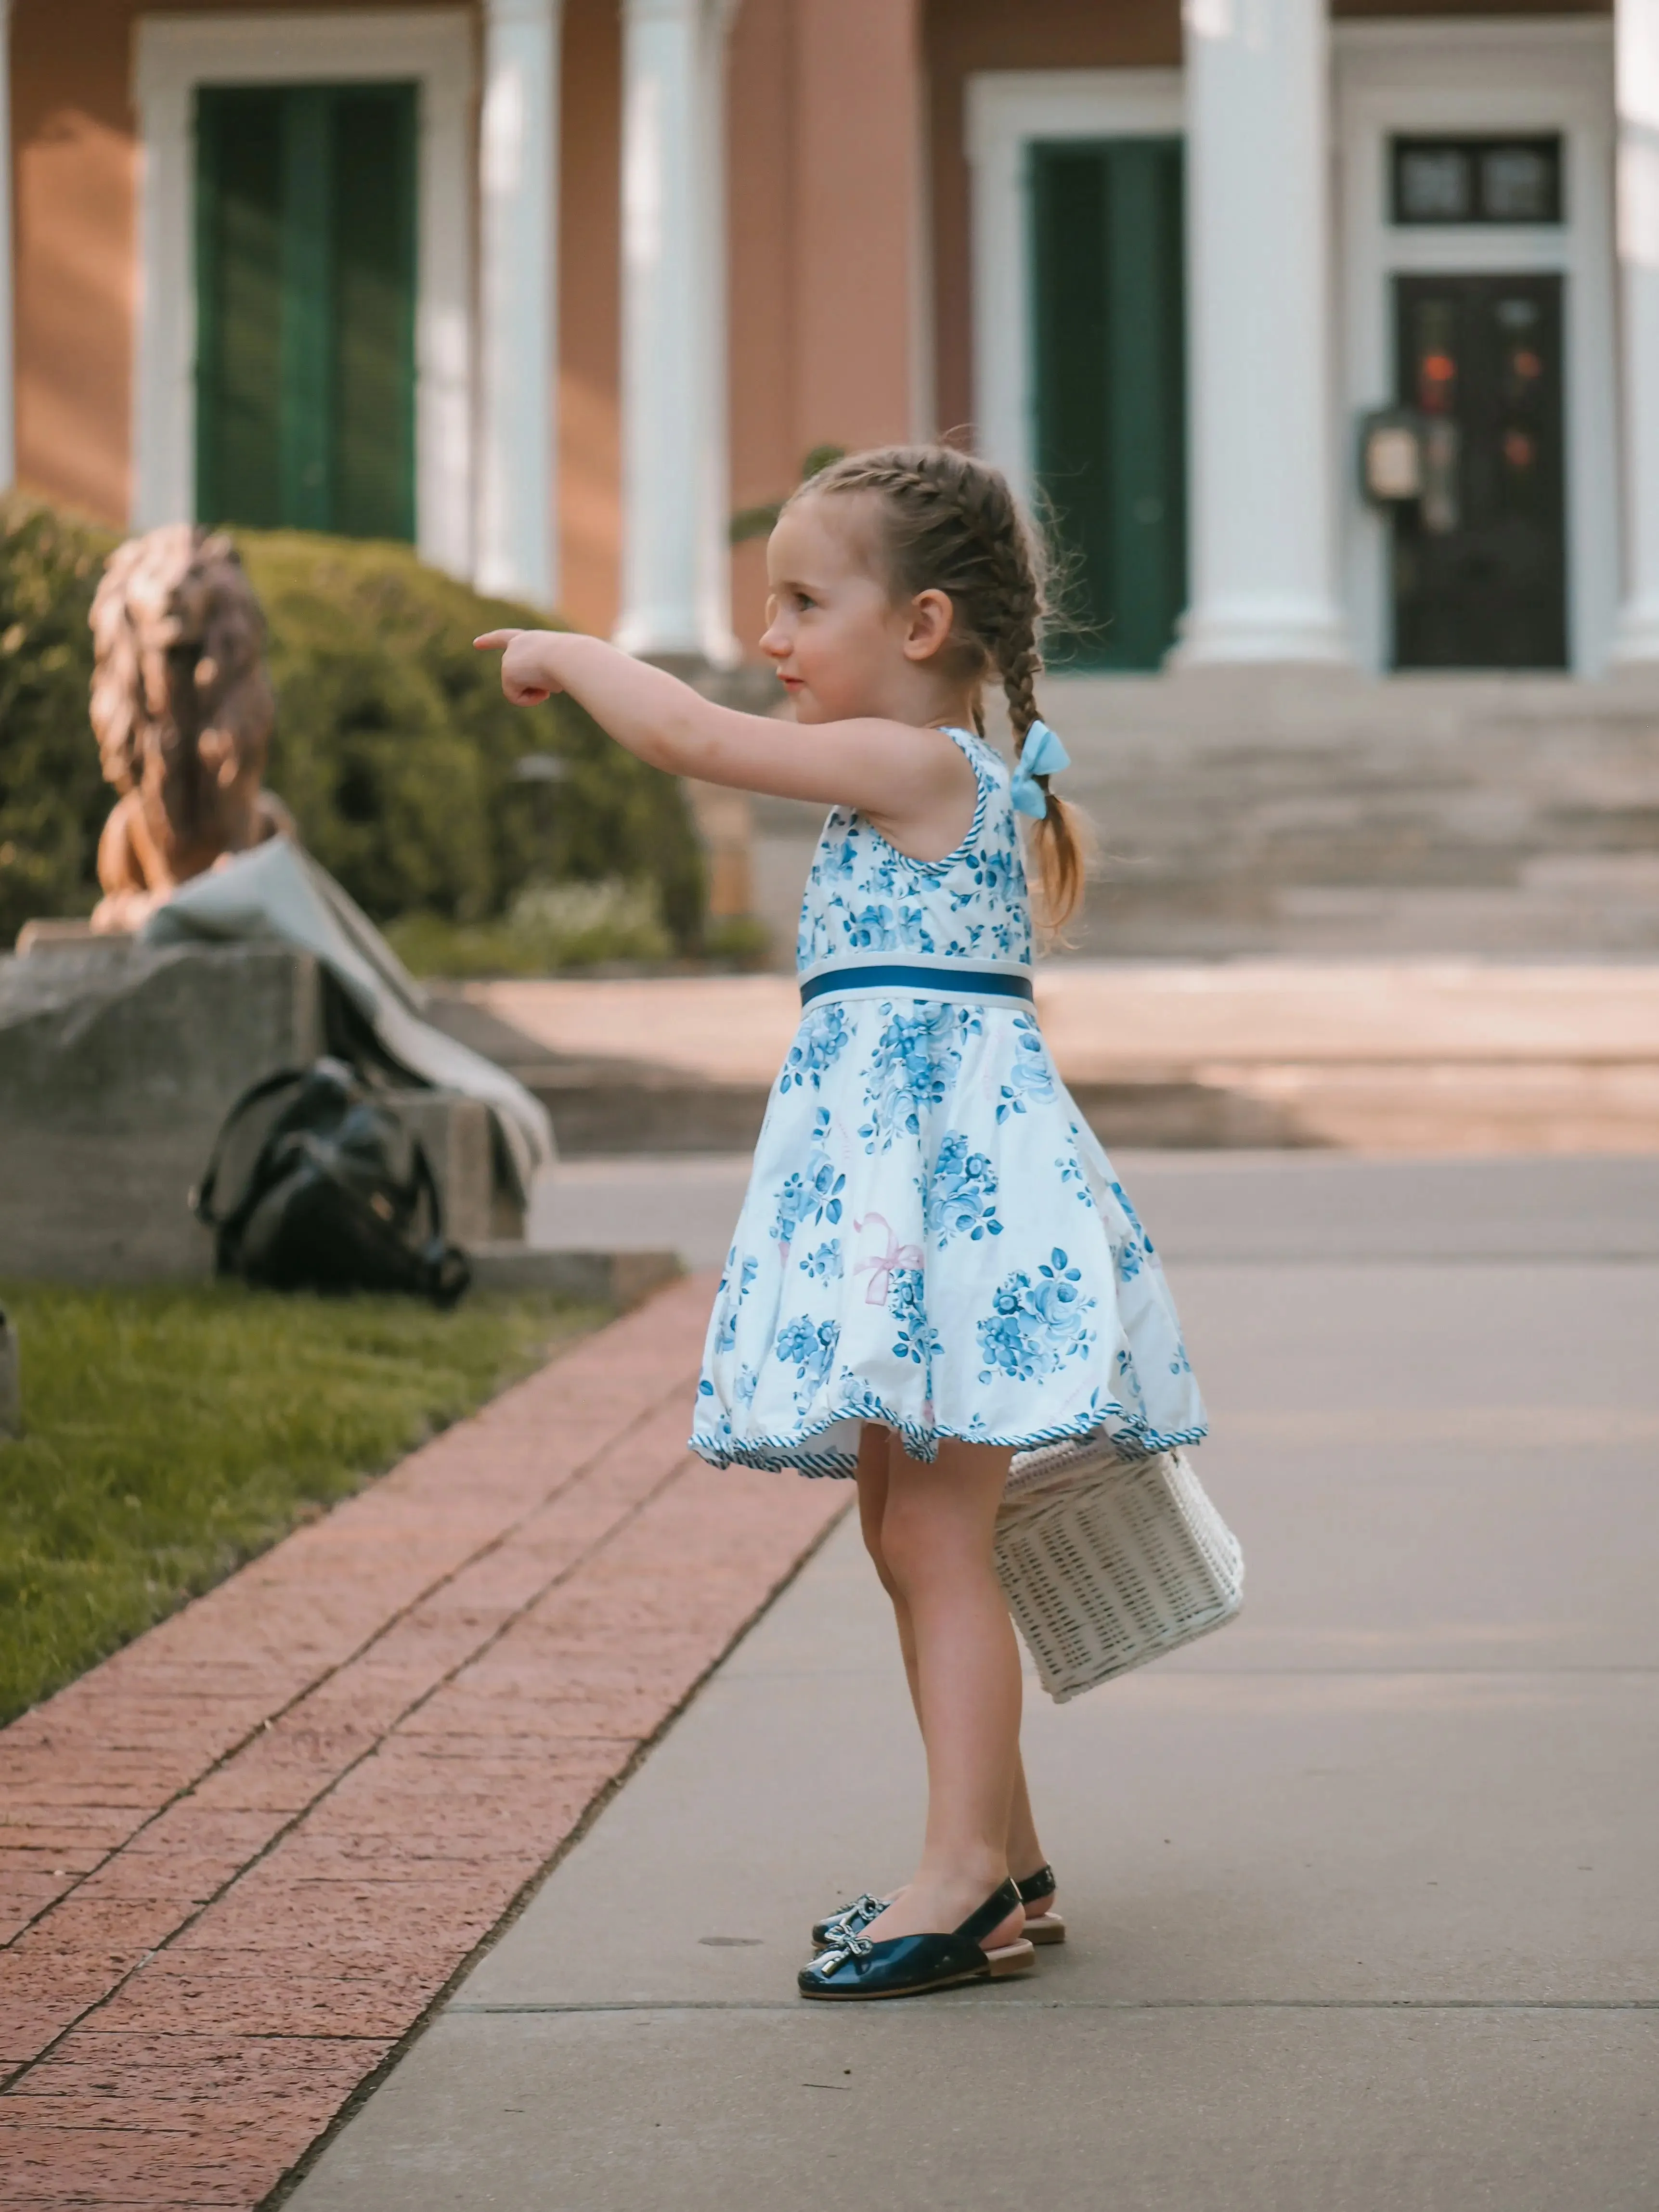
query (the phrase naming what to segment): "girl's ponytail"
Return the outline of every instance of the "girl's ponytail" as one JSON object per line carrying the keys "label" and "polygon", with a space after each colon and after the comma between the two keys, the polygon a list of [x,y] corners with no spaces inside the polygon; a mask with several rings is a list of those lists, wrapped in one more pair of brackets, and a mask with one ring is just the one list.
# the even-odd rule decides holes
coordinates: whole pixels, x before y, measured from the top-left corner
{"label": "girl's ponytail", "polygon": [[[1048,933],[1057,936],[1080,908],[1085,887],[1088,852],[1078,811],[1051,790],[1048,775],[1040,774],[1035,780],[1044,794],[1045,811],[1033,830],[1034,855],[1037,867],[1041,924]],[[1017,757],[1022,752],[1030,727],[1038,719],[1034,683],[1042,666],[1036,635],[1036,611],[1023,625],[1016,617],[998,635],[993,648],[1014,736]],[[1033,571],[1031,599],[1040,609],[1039,588]]]}
{"label": "girl's ponytail", "polygon": [[[878,499],[890,589],[901,600],[932,588],[945,592],[953,605],[952,647],[965,657],[965,671],[982,680],[993,672],[1003,685],[1018,750],[1037,717],[1034,685],[1042,668],[1039,636],[1045,613],[1043,550],[1000,471],[952,447],[886,447],[844,457],[809,478],[792,497],[799,499],[867,492]],[[1048,790],[1047,775],[1037,777],[1047,807],[1034,832],[1040,925],[1056,936],[1077,911],[1084,894],[1088,851],[1079,814]]]}

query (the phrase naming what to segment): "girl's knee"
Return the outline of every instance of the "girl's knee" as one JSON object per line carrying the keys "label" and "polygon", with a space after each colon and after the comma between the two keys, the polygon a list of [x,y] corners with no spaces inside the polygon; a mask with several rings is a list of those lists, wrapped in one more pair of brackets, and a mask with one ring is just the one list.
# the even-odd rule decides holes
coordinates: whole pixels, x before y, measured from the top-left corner
{"label": "girl's knee", "polygon": [[890,1595],[895,1595],[896,1587],[886,1555],[880,1518],[874,1515],[860,1512],[860,1532],[865,1547],[884,1589]]}
{"label": "girl's knee", "polygon": [[950,1580],[990,1564],[996,1513],[1008,1455],[981,1452],[973,1460],[932,1466],[917,1466],[908,1477],[902,1470],[889,1484],[879,1522],[878,1546],[888,1571],[903,1593]]}

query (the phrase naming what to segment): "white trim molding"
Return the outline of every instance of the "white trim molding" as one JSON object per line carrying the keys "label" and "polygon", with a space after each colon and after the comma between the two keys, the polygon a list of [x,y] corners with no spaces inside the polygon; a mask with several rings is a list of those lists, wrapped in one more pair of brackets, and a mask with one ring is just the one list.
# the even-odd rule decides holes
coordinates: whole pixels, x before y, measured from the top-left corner
{"label": "white trim molding", "polygon": [[[1351,629],[1362,664],[1382,671],[1390,659],[1388,526],[1358,496],[1352,428],[1359,413],[1394,399],[1393,277],[1396,273],[1559,271],[1565,280],[1565,411],[1569,659],[1575,673],[1594,676],[1607,665],[1619,594],[1619,469],[1611,178],[1613,125],[1612,27],[1604,20],[1536,18],[1405,21],[1338,23],[1334,33],[1344,297],[1343,421],[1338,425],[1346,593]],[[1388,220],[1388,140],[1395,132],[1508,132],[1560,133],[1564,151],[1564,223],[1549,227],[1395,228]]]}
{"label": "white trim molding", "polygon": [[732,666],[741,656],[731,630],[724,125],[726,34],[734,0],[623,0],[623,592],[615,641],[637,655]]}
{"label": "white trim molding", "polygon": [[15,240],[11,186],[12,176],[10,64],[11,0],[0,0],[0,493],[10,489],[15,479],[15,419],[14,289]]}
{"label": "white trim molding", "polygon": [[477,581],[479,590],[544,608],[552,608],[557,599],[556,452],[558,99],[562,0],[484,0],[484,85],[480,127],[479,491]]}
{"label": "white trim molding", "polygon": [[193,96],[201,85],[415,80],[420,89],[416,328],[416,540],[421,556],[461,578],[471,574],[473,546],[471,108],[474,73],[472,19],[465,9],[390,11],[271,12],[141,16],[136,27],[134,94],[140,132],[140,254],[132,525],[138,529],[194,517],[195,295],[193,207]]}
{"label": "white trim molding", "polygon": [[978,449],[1005,472],[1021,498],[1030,500],[1035,477],[1035,400],[1031,305],[1030,148],[1038,143],[1183,135],[1185,125],[1182,72],[1176,69],[981,71],[969,76],[967,88],[967,152],[970,166],[973,270],[974,401]]}
{"label": "white trim molding", "polygon": [[1614,0],[1614,44],[1617,125],[1617,244],[1621,311],[1623,475],[1626,493],[1625,520],[1625,589],[1612,653],[1618,664],[1659,663],[1659,0]]}

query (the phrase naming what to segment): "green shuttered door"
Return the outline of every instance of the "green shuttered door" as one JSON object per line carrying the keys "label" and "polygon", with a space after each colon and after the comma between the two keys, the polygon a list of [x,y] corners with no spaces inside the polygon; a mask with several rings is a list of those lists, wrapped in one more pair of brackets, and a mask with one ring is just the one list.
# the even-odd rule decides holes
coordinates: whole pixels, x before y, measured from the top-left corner
{"label": "green shuttered door", "polygon": [[198,515],[204,520],[311,529],[409,541],[415,536],[416,88],[398,84],[204,88],[198,106]]}
{"label": "green shuttered door", "polygon": [[1054,657],[1060,665],[1120,670],[1156,669],[1171,644],[1186,597],[1183,264],[1181,144],[1178,140],[1133,139],[1037,146],[1031,150],[1036,471],[1070,574],[1061,597],[1078,629]]}

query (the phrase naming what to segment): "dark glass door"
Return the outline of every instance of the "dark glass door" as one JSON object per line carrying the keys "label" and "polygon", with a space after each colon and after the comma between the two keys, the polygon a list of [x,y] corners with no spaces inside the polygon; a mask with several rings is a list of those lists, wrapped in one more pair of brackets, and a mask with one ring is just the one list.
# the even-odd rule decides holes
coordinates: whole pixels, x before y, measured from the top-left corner
{"label": "dark glass door", "polygon": [[1395,664],[1402,668],[1563,668],[1567,662],[1563,419],[1563,283],[1558,275],[1406,276],[1395,278],[1398,398],[1425,417],[1424,496],[1396,510],[1393,544]]}
{"label": "dark glass door", "polygon": [[1076,628],[1054,641],[1056,665],[1123,670],[1156,669],[1171,644],[1186,597],[1182,153],[1179,140],[1138,139],[1033,148],[1032,191],[1036,473],[1066,569],[1061,599]]}
{"label": "dark glass door", "polygon": [[198,216],[197,504],[200,519],[408,540],[415,535],[416,88],[392,84],[204,88],[198,106]]}

